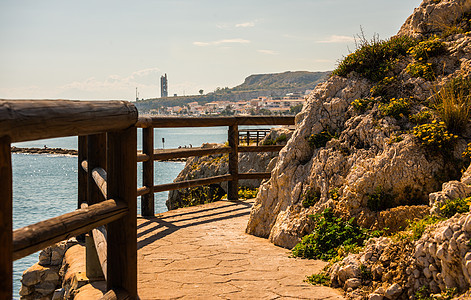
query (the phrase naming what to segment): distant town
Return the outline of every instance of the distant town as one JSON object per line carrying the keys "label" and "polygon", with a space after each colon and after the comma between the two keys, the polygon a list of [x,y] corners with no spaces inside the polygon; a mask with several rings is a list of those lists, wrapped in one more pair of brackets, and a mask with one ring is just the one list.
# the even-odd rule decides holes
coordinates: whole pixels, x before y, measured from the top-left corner
{"label": "distant town", "polygon": [[[281,97],[273,97],[263,96],[248,100],[232,101],[214,101],[201,104],[195,101],[182,105],[163,105],[149,109],[148,113],[153,115],[180,116],[197,116],[220,115],[224,116],[233,115],[295,115],[301,110],[306,97],[312,90],[306,90],[304,93],[294,92]],[[168,97],[168,84],[167,73],[160,78],[161,94],[162,98]],[[136,98],[137,102],[140,99]]]}

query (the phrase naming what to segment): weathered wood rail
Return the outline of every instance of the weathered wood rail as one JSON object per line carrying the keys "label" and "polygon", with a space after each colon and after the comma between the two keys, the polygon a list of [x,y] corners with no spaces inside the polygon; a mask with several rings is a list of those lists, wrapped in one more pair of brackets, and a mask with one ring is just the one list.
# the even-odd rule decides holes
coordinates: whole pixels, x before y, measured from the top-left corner
{"label": "weathered wood rail", "polygon": [[[243,179],[255,179],[270,178],[270,173],[238,173],[238,153],[243,152],[278,152],[283,146],[239,146],[239,125],[294,125],[294,117],[267,117],[263,116],[192,118],[138,118],[137,108],[129,102],[121,101],[20,100],[0,100],[0,299],[11,299],[13,295],[13,261],[29,255],[54,243],[78,235],[87,234],[95,247],[87,246],[87,251],[96,251],[96,255],[87,255],[86,266],[87,274],[90,278],[102,275],[106,279],[108,292],[101,299],[137,299],[137,197],[141,196],[141,215],[154,216],[154,193],[228,181],[228,200],[238,199],[238,180]],[[11,144],[16,142],[78,135],[78,207],[75,211],[12,231],[12,179]],[[160,160],[229,153],[229,174],[174,183],[154,185],[154,160]],[[166,150],[153,149],[154,139],[154,128],[173,127],[207,127],[228,126],[228,146],[213,148],[193,148]],[[137,190],[137,162],[143,162],[143,186]],[[137,153],[137,127],[143,128],[142,153]]]}
{"label": "weathered wood rail", "polygon": [[[154,207],[154,193],[159,192],[199,186],[228,181],[228,191],[227,196],[228,200],[234,200],[238,199],[238,181],[241,179],[263,179],[270,178],[270,173],[239,173],[238,168],[238,154],[241,152],[277,152],[281,150],[283,146],[276,145],[252,146],[239,146],[239,125],[294,125],[294,117],[280,116],[236,116],[234,117],[220,117],[186,118],[144,117],[140,118],[135,126],[143,128],[142,139],[143,150],[138,155],[138,161],[143,162],[143,166],[142,187],[138,189],[137,195],[141,197],[141,216],[154,216],[155,212]],[[191,180],[173,183],[154,185],[154,161],[159,160],[181,158],[217,154],[225,154],[229,154],[229,174],[200,179]],[[183,127],[211,127],[213,126],[228,126],[228,146],[212,148],[190,148],[163,150],[157,150],[153,148],[154,142],[154,128]],[[257,136],[261,138],[261,132]],[[249,132],[245,128],[244,131]]]}
{"label": "weathered wood rail", "polygon": [[[136,123],[138,116],[137,110],[134,105],[123,101],[109,101],[19,100],[12,101],[0,100],[0,299],[11,299],[13,295],[12,273],[13,261],[33,253],[51,244],[77,235],[86,233],[95,228],[106,224],[107,228],[106,240],[108,245],[106,249],[107,265],[106,275],[108,295],[122,298],[137,299],[137,269],[136,184]],[[39,139],[78,135],[81,141],[88,141],[88,149],[80,148],[79,170],[83,170],[81,165],[84,158],[88,158],[87,165],[94,172],[79,172],[79,208],[72,212],[12,231],[12,182],[11,143]],[[97,140],[106,143],[98,145]],[[95,180],[100,183],[100,187],[95,184]]]}

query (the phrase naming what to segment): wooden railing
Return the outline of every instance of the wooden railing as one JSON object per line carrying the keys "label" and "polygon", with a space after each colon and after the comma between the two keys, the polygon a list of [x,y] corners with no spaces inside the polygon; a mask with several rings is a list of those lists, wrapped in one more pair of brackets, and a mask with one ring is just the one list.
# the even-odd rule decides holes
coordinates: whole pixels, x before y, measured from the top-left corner
{"label": "wooden railing", "polygon": [[[13,295],[12,287],[13,261],[33,253],[56,242],[81,234],[87,233],[93,229],[106,224],[106,246],[107,267],[105,272],[108,292],[104,298],[124,298],[137,299],[137,267],[136,174],[136,123],[138,115],[135,106],[125,101],[93,101],[37,100],[33,101],[25,100],[8,101],[0,100],[0,299],[11,299]],[[75,211],[12,231],[12,182],[11,143],[32,140],[78,135],[81,142],[87,141],[86,151],[82,143],[80,150],[79,170],[83,170],[82,164],[91,172],[79,171],[79,208]],[[83,158],[87,158],[87,162],[83,164]],[[51,205],[55,205],[52,198]]]}
{"label": "wooden railing", "polygon": [[255,143],[258,147],[259,144],[266,135],[270,133],[270,129],[245,129],[239,131],[239,141],[241,144],[245,143],[248,147],[251,143]]}
{"label": "wooden railing", "polygon": [[[158,192],[228,181],[228,200],[238,199],[238,180],[269,178],[271,173],[238,173],[238,152],[278,152],[283,146],[239,146],[238,125],[294,125],[294,117],[226,117],[204,118],[138,118],[137,110],[131,103],[120,101],[16,100],[12,101],[0,100],[0,299],[11,299],[13,295],[13,261],[29,255],[54,243],[74,236],[87,234],[92,244],[87,243],[86,269],[89,279],[101,273],[106,280],[108,291],[102,299],[137,299],[137,197],[142,196],[142,216],[154,216],[154,193]],[[78,210],[12,231],[12,180],[11,143],[40,139],[78,135]],[[154,185],[154,160],[179,158],[229,153],[229,174],[207,178],[174,183]],[[192,148],[168,150],[153,150],[154,128],[163,127],[207,127],[211,126],[228,126],[228,146],[213,148]],[[143,187],[137,190],[137,170],[136,165],[138,161],[143,162]],[[143,152],[136,155],[137,143],[137,127],[143,128]],[[92,248],[96,250],[96,255],[88,255]]]}
{"label": "wooden railing", "polygon": [[[159,192],[193,187],[228,181],[228,191],[227,196],[228,200],[234,200],[238,199],[238,181],[241,179],[261,179],[270,178],[271,173],[239,173],[238,168],[238,152],[277,152],[281,150],[283,146],[276,145],[252,146],[239,146],[239,125],[294,125],[294,117],[276,116],[255,116],[239,117],[219,117],[183,118],[142,117],[135,126],[143,128],[142,137],[142,153],[138,153],[138,161],[143,163],[142,187],[137,190],[137,196],[141,196],[141,216],[154,216],[154,193]],[[225,175],[215,176],[207,178],[191,180],[173,183],[154,185],[154,161],[159,160],[180,158],[229,153],[229,173]],[[224,146],[213,148],[188,148],[165,150],[157,150],[153,148],[154,142],[154,128],[185,127],[211,127],[214,126],[228,126],[228,146]]]}

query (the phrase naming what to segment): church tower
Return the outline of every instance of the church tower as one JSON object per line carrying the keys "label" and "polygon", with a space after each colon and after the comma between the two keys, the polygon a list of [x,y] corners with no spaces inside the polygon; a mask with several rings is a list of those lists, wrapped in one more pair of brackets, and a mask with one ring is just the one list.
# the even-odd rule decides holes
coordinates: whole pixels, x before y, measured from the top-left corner
{"label": "church tower", "polygon": [[161,97],[168,97],[168,87],[167,74],[164,75],[166,76],[161,76],[160,80],[161,88]]}

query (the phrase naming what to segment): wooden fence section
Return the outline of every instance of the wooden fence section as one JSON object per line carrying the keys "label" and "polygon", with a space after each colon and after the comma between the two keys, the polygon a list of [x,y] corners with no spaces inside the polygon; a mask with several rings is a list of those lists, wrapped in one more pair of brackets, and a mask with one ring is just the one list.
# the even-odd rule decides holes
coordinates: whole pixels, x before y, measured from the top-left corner
{"label": "wooden fence section", "polygon": [[[279,152],[284,146],[274,145],[266,145],[258,146],[258,140],[256,140],[257,146],[250,146],[250,130],[244,129],[249,140],[246,146],[239,146],[239,125],[293,125],[295,121],[294,117],[288,116],[237,116],[233,117],[213,117],[191,118],[156,117],[140,117],[136,126],[143,128],[142,140],[143,151],[137,155],[137,160],[143,162],[143,168],[142,187],[137,190],[137,196],[141,196],[141,216],[154,216],[154,193],[159,192],[199,186],[228,181],[228,200],[238,200],[238,180],[243,179],[263,179],[270,178],[270,173],[238,173],[238,153],[243,152]],[[154,160],[163,160],[225,153],[229,154],[229,174],[201,179],[190,180],[182,182],[154,185]],[[215,126],[228,126],[228,146],[212,148],[186,148],[161,150],[153,149],[154,139],[154,128],[185,127],[212,127]],[[259,133],[255,133],[255,137],[261,138],[263,130],[265,136],[266,130],[258,129]]]}
{"label": "wooden fence section", "polygon": [[[13,295],[12,287],[13,261],[39,250],[55,242],[80,234],[86,233],[99,226],[107,224],[107,245],[106,249],[107,263],[107,278],[108,296],[113,295],[137,300],[137,279],[136,176],[136,131],[137,111],[133,104],[122,101],[108,101],[20,100],[10,101],[0,100],[0,299],[11,299]],[[78,210],[12,231],[12,190],[11,143],[16,142],[74,135],[79,135],[79,205]],[[82,166],[91,171],[86,172]],[[98,187],[95,182],[101,183]]]}

